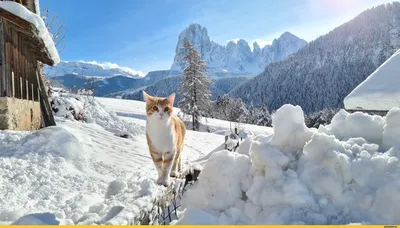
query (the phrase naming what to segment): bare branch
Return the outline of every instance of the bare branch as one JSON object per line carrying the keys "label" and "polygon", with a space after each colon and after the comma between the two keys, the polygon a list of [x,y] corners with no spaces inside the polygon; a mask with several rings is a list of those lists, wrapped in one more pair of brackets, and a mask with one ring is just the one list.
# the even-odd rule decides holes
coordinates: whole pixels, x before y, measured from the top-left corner
{"label": "bare branch", "polygon": [[[49,10],[46,6],[42,11],[42,19],[44,20],[45,24],[51,35],[55,45],[56,46],[59,53],[63,51],[66,47],[65,40],[64,42],[68,30],[64,23],[60,21],[59,20],[57,15],[51,15]],[[61,43],[61,48],[60,46]]]}

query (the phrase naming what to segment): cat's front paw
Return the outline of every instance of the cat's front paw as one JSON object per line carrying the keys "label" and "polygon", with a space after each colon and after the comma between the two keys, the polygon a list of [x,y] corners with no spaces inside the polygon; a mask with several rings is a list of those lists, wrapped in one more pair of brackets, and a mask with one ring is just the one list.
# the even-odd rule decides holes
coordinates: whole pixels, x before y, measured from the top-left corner
{"label": "cat's front paw", "polygon": [[168,187],[171,183],[169,178],[165,179],[161,178],[159,178],[156,183],[159,185],[163,185],[164,187]]}

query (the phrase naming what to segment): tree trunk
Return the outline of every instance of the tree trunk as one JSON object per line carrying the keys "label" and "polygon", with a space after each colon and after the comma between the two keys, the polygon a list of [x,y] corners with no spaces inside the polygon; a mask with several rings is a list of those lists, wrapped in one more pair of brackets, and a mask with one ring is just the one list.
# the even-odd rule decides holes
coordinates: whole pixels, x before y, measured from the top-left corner
{"label": "tree trunk", "polygon": [[196,115],[192,114],[192,127],[193,131],[197,130],[195,128],[195,116]]}

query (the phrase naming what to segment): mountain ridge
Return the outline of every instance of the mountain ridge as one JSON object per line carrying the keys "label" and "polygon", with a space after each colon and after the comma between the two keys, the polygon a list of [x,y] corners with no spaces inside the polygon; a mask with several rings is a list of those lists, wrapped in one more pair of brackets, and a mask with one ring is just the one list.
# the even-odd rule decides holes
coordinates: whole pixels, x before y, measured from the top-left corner
{"label": "mountain ridge", "polygon": [[[236,42],[229,42],[224,46],[216,43],[210,40],[207,29],[197,24],[190,24],[180,35],[177,43],[176,50],[178,54],[183,54],[180,50],[180,46],[187,37],[197,40],[198,47],[203,59],[214,60],[208,63],[210,66],[207,73],[211,78],[223,78],[227,77],[231,78],[247,76],[254,76],[259,73],[264,69],[265,62],[272,62],[285,57],[301,46],[305,45],[306,41],[301,40],[294,35],[288,32],[283,33],[280,37],[274,39],[271,45],[267,45],[262,48],[254,41],[252,51],[247,41],[240,39]],[[129,91],[152,86],[159,81],[169,77],[178,75],[181,71],[180,66],[176,65],[175,69],[156,71],[150,71],[146,76],[140,75],[141,72],[125,67],[121,67],[116,64],[78,61],[61,61],[57,66],[44,68],[44,74],[69,88],[84,88],[88,86],[94,87],[95,91],[95,95],[104,96],[111,94],[129,92]],[[223,62],[236,66],[240,66],[240,70],[236,70],[224,69],[220,67]],[[224,81],[223,88],[214,88],[214,91],[226,91],[226,88],[232,88],[236,81],[232,81],[232,86],[225,86],[229,82]],[[215,57],[219,55],[221,58],[221,65]],[[292,43],[292,46],[288,49],[282,47]],[[166,80],[172,85],[178,81]],[[210,55],[210,50],[215,54]],[[181,58],[176,55],[175,59]],[[150,88],[157,88],[158,86]]]}
{"label": "mountain ridge", "polygon": [[262,49],[257,42],[253,42],[253,50],[251,50],[250,44],[242,38],[236,41],[231,41],[224,45],[216,43],[209,38],[207,29],[196,23],[192,23],[180,33],[176,47],[174,61],[171,67],[171,70],[181,71],[182,60],[185,53],[183,46],[185,41],[190,41],[197,49],[203,60],[207,61],[207,66],[208,70],[211,74],[219,72],[242,74],[246,73],[251,75],[255,75],[262,72],[265,67],[272,62],[279,61],[294,53],[307,44],[307,41],[299,38],[289,32],[284,32],[279,38],[275,38],[271,45],[265,45]]}
{"label": "mountain ridge", "polygon": [[264,72],[232,90],[229,95],[233,97],[241,98],[246,104],[256,106],[267,105],[270,110],[275,110],[287,103],[301,106],[305,112],[311,112],[321,110],[325,108],[343,108],[343,98],[376,69],[400,47],[400,2],[394,2],[374,7],[363,12],[354,18],[311,42],[294,54],[281,61],[272,63],[265,68]]}
{"label": "mountain ridge", "polygon": [[134,70],[130,68],[126,67],[122,67],[116,64],[107,62],[108,63],[98,63],[94,61],[90,62],[78,61],[61,61],[55,66],[51,67],[46,65],[43,69],[46,76],[50,77],[54,77],[61,76],[69,74],[74,74],[84,76],[104,77],[123,76],[134,78],[141,78],[145,76],[143,72]]}

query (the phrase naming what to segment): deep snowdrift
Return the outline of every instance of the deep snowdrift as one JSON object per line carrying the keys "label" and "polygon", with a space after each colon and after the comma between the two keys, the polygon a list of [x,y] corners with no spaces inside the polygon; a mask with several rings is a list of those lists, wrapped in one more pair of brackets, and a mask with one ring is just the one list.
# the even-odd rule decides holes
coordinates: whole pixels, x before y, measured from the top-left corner
{"label": "deep snowdrift", "polygon": [[[51,213],[62,224],[123,224],[136,223],[140,213],[150,210],[153,206],[153,200],[161,195],[165,189],[155,184],[156,174],[148,154],[142,142],[143,127],[136,124],[122,121],[94,100],[88,97],[69,94],[60,95],[56,93],[53,97],[57,108],[56,118],[58,125],[31,132],[13,131],[0,131],[0,224],[9,224],[13,222],[20,224],[51,224],[48,219],[28,214],[35,213]],[[72,111],[83,112],[86,123],[74,120],[71,116]],[[130,135],[129,139],[119,137],[118,130]]]}
{"label": "deep snowdrift", "polygon": [[385,118],[359,113],[349,114],[343,110],[336,115],[331,125],[312,130],[305,127],[302,109],[298,106],[284,105],[276,113],[273,120],[274,135],[249,138],[241,145],[237,153],[222,151],[214,153],[205,164],[197,184],[186,192],[182,201],[185,210],[177,224],[324,224],[372,223],[377,224],[400,222],[400,147],[400,140],[398,136],[400,132],[400,109],[394,107]]}
{"label": "deep snowdrift", "polygon": [[72,120],[76,119],[84,121],[88,123],[94,123],[99,125],[105,129],[109,131],[114,133],[119,136],[125,135],[125,136],[130,138],[137,135],[144,134],[146,129],[138,124],[128,123],[122,120],[114,113],[105,108],[104,105],[100,104],[95,98],[90,95],[74,95],[76,94],[58,92],[56,91],[52,96],[53,104],[52,104],[55,116],[62,117]]}
{"label": "deep snowdrift", "polygon": [[[129,173],[124,169],[95,159],[96,153],[88,151],[84,146],[83,141],[67,130],[58,126],[44,129],[31,134],[18,132],[0,132],[0,139],[3,143],[0,147],[0,168],[2,175],[0,189],[1,194],[0,198],[1,206],[0,219],[1,223],[9,223],[28,213],[39,212],[51,212],[55,214],[58,220],[65,224],[91,224],[96,222],[107,223],[113,223],[112,219],[124,224],[132,221],[137,213],[143,208],[151,209],[152,201],[162,190],[138,171]],[[129,214],[129,217],[119,213],[114,213],[115,218],[105,215],[112,210],[114,205],[127,205],[123,214]],[[107,191],[107,186],[115,179],[119,179],[123,186],[113,190],[110,195]],[[123,193],[125,200],[121,202],[117,197]]]}
{"label": "deep snowdrift", "polygon": [[[166,188],[156,185],[157,173],[148,151],[144,130],[145,120],[138,118],[122,119],[109,110],[110,104],[101,105],[96,98],[55,91],[53,98],[57,126],[29,132],[17,131],[0,131],[0,224],[72,224],[127,224],[139,222],[142,213],[153,208],[155,199],[163,195]],[[182,156],[183,168],[190,168],[193,161],[204,156],[223,142],[223,136],[209,133],[188,131]],[[123,109],[132,109],[142,112],[144,108],[141,103],[139,107],[117,103],[113,99],[111,103]],[[73,113],[80,113],[81,121],[76,121]]]}

